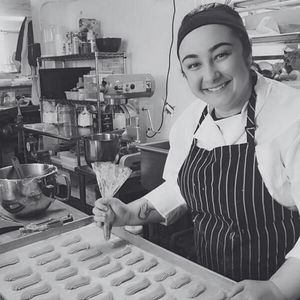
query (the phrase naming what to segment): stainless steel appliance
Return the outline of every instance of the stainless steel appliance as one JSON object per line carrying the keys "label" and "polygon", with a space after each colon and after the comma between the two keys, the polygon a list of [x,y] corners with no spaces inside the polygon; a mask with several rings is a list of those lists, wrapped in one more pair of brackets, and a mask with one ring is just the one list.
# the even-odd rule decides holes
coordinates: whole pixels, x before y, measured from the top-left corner
{"label": "stainless steel appliance", "polygon": [[[106,123],[102,121],[103,116],[111,115],[113,131],[122,132],[120,140],[117,133],[114,139],[119,142],[112,143],[110,144],[120,149],[118,152],[120,159],[119,163],[130,167],[134,164],[140,162],[140,154],[137,148],[141,140],[140,135],[139,116],[137,108],[131,103],[129,103],[129,99],[144,98],[152,97],[155,89],[155,81],[152,75],[148,74],[114,74],[103,77],[98,76],[97,96],[98,112],[98,134],[103,133],[103,131],[107,131],[102,126]],[[89,157],[97,157],[96,153],[93,154],[90,147],[85,147]],[[85,143],[91,143],[92,137],[85,140]],[[101,142],[100,147],[106,144]],[[101,151],[97,147],[97,152]]]}
{"label": "stainless steel appliance", "polygon": [[[132,104],[128,102],[129,99],[144,98],[152,97],[155,89],[155,81],[152,75],[148,74],[112,74],[114,75],[109,75],[103,78],[98,77],[98,107],[101,107],[102,111],[112,113],[113,121],[116,127],[117,119],[120,115],[125,115],[125,130],[122,135],[122,139],[132,143],[140,143],[140,132],[138,111]],[[103,96],[103,101],[101,101],[101,93]],[[102,131],[100,127],[99,129],[100,133]],[[101,118],[101,114],[97,116]],[[99,124],[103,124],[99,120]]]}

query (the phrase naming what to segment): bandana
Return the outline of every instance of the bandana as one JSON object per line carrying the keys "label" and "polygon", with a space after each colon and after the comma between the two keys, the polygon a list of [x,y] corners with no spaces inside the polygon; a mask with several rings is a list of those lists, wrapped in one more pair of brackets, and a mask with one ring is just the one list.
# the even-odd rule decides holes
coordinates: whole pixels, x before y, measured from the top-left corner
{"label": "bandana", "polygon": [[[179,59],[179,48],[182,41],[185,37],[187,35],[192,31],[202,26],[212,24],[216,24],[225,25],[245,35],[249,41],[247,32],[243,23],[242,19],[238,13],[229,7],[225,7],[230,9],[224,9],[225,5],[219,6],[205,10],[203,10],[196,12],[193,11],[184,18],[179,29],[177,39],[177,55]],[[249,44],[250,47],[250,41]]]}

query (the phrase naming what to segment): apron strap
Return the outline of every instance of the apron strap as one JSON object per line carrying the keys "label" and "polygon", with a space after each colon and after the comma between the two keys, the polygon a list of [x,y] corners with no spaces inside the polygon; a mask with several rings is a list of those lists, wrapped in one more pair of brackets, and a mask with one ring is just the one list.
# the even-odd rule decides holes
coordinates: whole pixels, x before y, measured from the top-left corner
{"label": "apron strap", "polygon": [[251,69],[252,85],[252,90],[247,109],[247,123],[245,127],[245,129],[247,136],[247,142],[252,145],[254,145],[255,133],[256,128],[255,119],[255,114],[256,98],[257,96],[254,88],[257,82],[257,74],[253,71]]}

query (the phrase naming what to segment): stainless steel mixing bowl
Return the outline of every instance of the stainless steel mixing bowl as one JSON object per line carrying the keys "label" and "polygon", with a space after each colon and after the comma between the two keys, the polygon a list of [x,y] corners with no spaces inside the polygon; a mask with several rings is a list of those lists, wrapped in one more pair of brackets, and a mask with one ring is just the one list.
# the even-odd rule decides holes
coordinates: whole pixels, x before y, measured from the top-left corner
{"label": "stainless steel mixing bowl", "polygon": [[117,134],[111,133],[99,133],[85,138],[84,143],[84,149],[85,159],[88,165],[92,168],[91,163],[98,161],[106,161],[117,162],[120,148],[120,144],[121,136]]}
{"label": "stainless steel mixing bowl", "polygon": [[[13,166],[4,167],[0,169],[0,203],[5,210],[14,215],[20,217],[27,217],[36,215],[46,210],[55,200],[66,201],[69,199],[71,187],[69,180],[64,174],[58,175],[57,172],[57,167],[53,165],[47,164],[33,163],[35,164],[22,164],[21,167],[26,178],[20,180]],[[63,198],[56,196],[59,192],[59,185],[57,181],[57,176],[63,176],[66,182],[67,188],[67,196]]]}

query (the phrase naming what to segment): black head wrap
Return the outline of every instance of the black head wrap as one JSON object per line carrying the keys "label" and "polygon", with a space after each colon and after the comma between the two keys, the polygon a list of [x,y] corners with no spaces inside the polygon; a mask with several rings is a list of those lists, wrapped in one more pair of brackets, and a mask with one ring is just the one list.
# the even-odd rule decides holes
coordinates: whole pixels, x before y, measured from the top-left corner
{"label": "black head wrap", "polygon": [[240,34],[244,36],[245,43],[247,44],[242,46],[252,48],[249,39],[248,34],[243,23],[243,21],[238,12],[237,12],[227,5],[215,3],[207,5],[197,7],[184,17],[178,32],[177,41],[177,55],[179,59],[179,48],[182,41],[190,32],[202,26],[212,24],[216,24],[225,25],[231,28]]}

